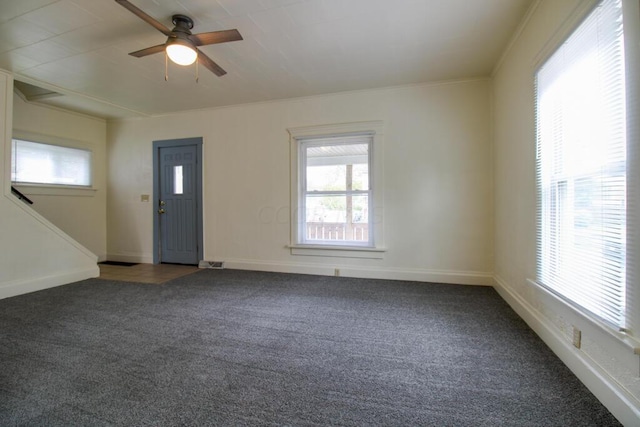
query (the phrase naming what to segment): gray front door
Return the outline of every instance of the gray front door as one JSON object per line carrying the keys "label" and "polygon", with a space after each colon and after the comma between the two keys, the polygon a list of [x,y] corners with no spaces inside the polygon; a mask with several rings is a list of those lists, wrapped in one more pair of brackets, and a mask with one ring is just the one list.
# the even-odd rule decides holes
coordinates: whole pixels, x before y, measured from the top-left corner
{"label": "gray front door", "polygon": [[157,177],[156,186],[156,199],[157,204],[155,237],[157,241],[156,249],[159,253],[154,258],[154,262],[185,264],[197,265],[201,257],[201,243],[202,239],[201,220],[201,174],[199,156],[201,149],[201,138],[192,138],[184,140],[158,141],[154,142],[154,150],[157,160],[154,173]]}

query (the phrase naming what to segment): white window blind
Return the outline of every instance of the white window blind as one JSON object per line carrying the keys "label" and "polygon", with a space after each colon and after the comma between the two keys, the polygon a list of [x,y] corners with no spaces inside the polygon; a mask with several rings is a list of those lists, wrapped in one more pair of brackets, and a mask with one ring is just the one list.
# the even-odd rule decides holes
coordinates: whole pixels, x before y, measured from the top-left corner
{"label": "white window blind", "polygon": [[91,186],[91,151],[22,140],[12,139],[12,181],[18,183],[45,184],[75,186]]}
{"label": "white window blind", "polygon": [[538,70],[536,76],[538,223],[538,282],[580,307],[618,327],[624,326],[625,290],[626,180],[626,141],[624,52],[621,4],[619,0],[603,0],[590,14],[567,40]]}

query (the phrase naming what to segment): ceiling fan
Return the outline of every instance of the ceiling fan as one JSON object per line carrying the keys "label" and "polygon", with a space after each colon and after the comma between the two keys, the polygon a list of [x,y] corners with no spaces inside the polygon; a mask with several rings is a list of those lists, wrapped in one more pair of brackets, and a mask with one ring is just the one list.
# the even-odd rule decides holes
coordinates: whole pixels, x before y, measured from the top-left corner
{"label": "ceiling fan", "polygon": [[142,57],[164,51],[172,61],[180,65],[191,65],[197,60],[217,76],[223,76],[227,72],[196,47],[200,46],[242,40],[242,35],[235,29],[194,34],[190,33],[194,25],[193,20],[188,16],[179,14],[173,15],[172,20],[175,27],[171,30],[127,0],[114,0],[168,37],[165,43],[129,53],[129,55],[136,57]]}

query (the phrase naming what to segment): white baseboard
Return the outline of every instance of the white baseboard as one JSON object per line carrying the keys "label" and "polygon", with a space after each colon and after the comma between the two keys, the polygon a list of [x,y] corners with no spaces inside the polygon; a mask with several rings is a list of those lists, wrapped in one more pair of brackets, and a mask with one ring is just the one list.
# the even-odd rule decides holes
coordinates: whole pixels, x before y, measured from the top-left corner
{"label": "white baseboard", "polygon": [[0,285],[0,299],[11,297],[32,292],[63,285],[99,276],[99,267],[96,265],[91,267],[65,271],[62,273],[47,276],[11,282]]}
{"label": "white baseboard", "polygon": [[142,254],[137,254],[115,253],[108,253],[105,260],[112,261],[123,262],[138,263],[142,263],[153,264],[153,256],[149,256]]}
{"label": "white baseboard", "polygon": [[585,385],[609,410],[624,426],[640,426],[640,406],[637,399],[624,388],[606,371],[580,350],[573,347],[571,343],[564,337],[559,329],[527,301],[512,290],[504,280],[496,276],[494,287],[499,294],[536,333]]}
{"label": "white baseboard", "polygon": [[333,276],[339,275],[345,277],[412,281],[469,285],[493,286],[493,274],[484,272],[445,271],[435,270],[389,268],[377,268],[337,265],[327,266],[314,264],[284,263],[255,260],[233,259],[224,259],[225,268],[244,270],[264,271]]}
{"label": "white baseboard", "polygon": [[[418,269],[384,268],[376,268],[352,266],[334,265],[329,266],[320,264],[279,262],[247,259],[216,259],[215,261],[223,261],[226,268],[233,269],[319,275],[335,276],[338,268],[340,276],[348,277],[382,279],[470,285],[493,286],[493,273]],[[142,254],[120,253],[109,253],[107,259],[111,261],[131,262],[140,263],[153,263],[153,257]],[[207,260],[214,261],[213,257]]]}

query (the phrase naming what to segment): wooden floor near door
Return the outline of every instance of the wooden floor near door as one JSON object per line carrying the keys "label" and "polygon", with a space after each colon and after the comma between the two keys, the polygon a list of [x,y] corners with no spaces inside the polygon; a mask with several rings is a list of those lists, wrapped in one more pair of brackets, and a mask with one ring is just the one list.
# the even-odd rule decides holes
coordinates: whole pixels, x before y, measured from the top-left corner
{"label": "wooden floor near door", "polygon": [[130,266],[99,264],[100,272],[100,278],[111,280],[135,282],[141,283],[160,284],[170,280],[190,274],[199,270],[197,266],[166,264],[138,264]]}

